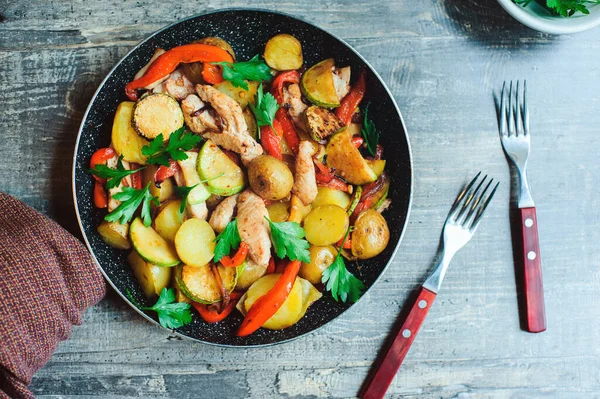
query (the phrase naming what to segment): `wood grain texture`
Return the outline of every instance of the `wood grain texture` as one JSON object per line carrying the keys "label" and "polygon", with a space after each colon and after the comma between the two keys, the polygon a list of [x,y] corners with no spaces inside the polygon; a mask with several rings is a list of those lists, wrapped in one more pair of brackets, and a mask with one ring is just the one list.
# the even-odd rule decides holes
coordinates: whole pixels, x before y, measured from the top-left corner
{"label": "wood grain texture", "polygon": [[[0,130],[5,143],[0,148],[0,189],[27,202],[78,235],[70,189],[71,161],[78,125],[94,89],[109,70],[133,45],[153,31],[190,14],[227,7],[256,7],[282,11],[299,16],[347,40],[376,68],[392,91],[407,123],[414,157],[415,185],[413,208],[405,238],[391,268],[360,304],[323,330],[287,344],[258,349],[228,349],[178,340],[145,322],[113,293],[86,313],[84,324],[74,329],[72,339],[61,345],[51,362],[36,375],[31,387],[39,398],[130,397],[171,398],[201,397],[258,398],[341,398],[354,397],[411,290],[421,283],[433,265],[443,220],[460,187],[480,169],[503,182],[475,237],[454,259],[442,289],[388,394],[393,398],[600,398],[600,246],[600,163],[598,159],[600,115],[600,44],[597,30],[566,37],[554,37],[529,30],[507,16],[493,0],[353,1],[230,1],[170,2],[147,0],[0,1],[0,105]],[[528,334],[520,329],[511,232],[509,201],[516,201],[516,189],[498,139],[494,100],[504,79],[528,79],[533,145],[527,170],[537,208],[541,251],[544,256],[544,282],[548,330],[540,334]]]}

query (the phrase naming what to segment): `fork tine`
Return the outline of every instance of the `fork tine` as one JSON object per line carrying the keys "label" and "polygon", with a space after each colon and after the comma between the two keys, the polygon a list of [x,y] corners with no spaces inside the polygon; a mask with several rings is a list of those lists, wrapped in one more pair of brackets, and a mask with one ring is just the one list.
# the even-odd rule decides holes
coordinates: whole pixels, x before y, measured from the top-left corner
{"label": "fork tine", "polygon": [[476,211],[478,206],[481,202],[492,183],[495,179],[491,178],[483,190],[478,196],[471,206],[469,211],[462,224],[466,228],[471,225],[477,213]]}
{"label": "fork tine", "polygon": [[469,209],[472,203],[476,203],[477,201],[476,197],[478,196],[479,191],[485,182],[488,176],[486,174],[476,187],[470,191],[468,196],[455,220],[459,224],[463,225],[468,218],[470,214]]}
{"label": "fork tine", "polygon": [[527,95],[527,89],[526,80],[524,80],[523,101],[523,119],[524,131],[525,135],[529,135],[530,128],[529,123],[529,111],[528,111],[526,95]]}
{"label": "fork tine", "polygon": [[506,136],[507,134],[506,123],[506,104],[505,100],[506,92],[506,81],[504,81],[503,84],[501,93],[500,112],[499,128],[500,132],[501,135]]}
{"label": "fork tine", "polygon": [[508,99],[508,134],[509,136],[514,135],[516,135],[515,128],[515,121],[513,95],[513,85],[512,80],[510,83]]}
{"label": "fork tine", "polygon": [[523,134],[523,121],[521,115],[521,105],[519,99],[519,90],[520,82],[518,79],[516,84],[515,99],[515,109],[516,113],[515,117],[516,129],[516,135],[518,136]]}
{"label": "fork tine", "polygon": [[469,227],[470,232],[474,232],[477,228],[484,214],[484,213],[492,199],[500,183],[498,181],[484,203],[479,208],[475,216],[470,228]]}
{"label": "fork tine", "polygon": [[458,206],[467,193],[475,183],[481,174],[482,173],[481,171],[477,173],[477,174],[473,179],[461,192],[457,197],[449,213],[447,218],[448,220],[453,219],[455,215],[459,212],[460,207]]}

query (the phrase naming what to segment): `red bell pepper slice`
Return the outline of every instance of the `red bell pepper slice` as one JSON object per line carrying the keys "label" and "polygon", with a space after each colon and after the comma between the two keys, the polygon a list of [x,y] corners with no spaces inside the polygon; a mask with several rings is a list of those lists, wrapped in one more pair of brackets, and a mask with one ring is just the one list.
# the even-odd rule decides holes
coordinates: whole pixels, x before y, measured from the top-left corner
{"label": "red bell pepper slice", "polygon": [[[133,101],[138,100],[138,95],[137,90],[145,87],[165,77],[175,70],[180,63],[186,63],[201,62],[205,63],[216,62],[233,62],[233,58],[227,51],[215,46],[204,44],[187,44],[170,49],[158,57],[149,67],[144,75],[140,78],[133,81],[126,85],[125,92],[128,98]],[[213,71],[209,67],[208,70]]]}
{"label": "red bell pepper slice", "polygon": [[238,292],[234,291],[229,294],[230,298],[230,302],[220,313],[213,305],[209,305],[193,302],[192,305],[198,312],[204,321],[208,323],[216,323],[224,319],[232,312],[236,305],[237,301],[241,298],[242,294]]}
{"label": "red bell pepper slice", "polygon": [[280,72],[273,80],[271,86],[271,93],[277,101],[279,105],[283,105],[284,101],[283,96],[283,88],[286,83],[299,83],[300,79],[300,73],[295,70],[290,71]]}
{"label": "red bell pepper slice", "polygon": [[[346,249],[350,249],[352,248],[351,243],[351,239],[349,235],[344,243],[344,238],[341,239],[335,244],[339,247]],[[342,246],[343,243],[343,247]]]}
{"label": "red bell pepper slice", "polygon": [[349,192],[349,185],[339,178],[337,177],[333,177],[330,181],[325,183],[323,182],[319,182],[317,178],[317,184],[318,186],[327,187],[337,190],[348,192]]}
{"label": "red bell pepper slice", "polygon": [[364,138],[360,137],[353,137],[351,140],[354,147],[358,149],[364,142]]}
{"label": "red bell pepper slice", "polygon": [[339,107],[335,111],[336,116],[347,126],[351,123],[352,116],[358,106],[363,99],[366,89],[365,73],[362,69],[358,79],[347,95],[343,98]]}
{"label": "red bell pepper slice", "polygon": [[[138,171],[130,175],[131,179],[132,187],[139,190],[142,189],[142,171]],[[142,166],[136,163],[130,163],[130,166],[131,170],[139,169]]]}
{"label": "red bell pepper slice", "polygon": [[364,200],[358,203],[351,216],[350,215],[350,220],[351,224],[355,224],[354,223],[360,214],[361,213],[366,210],[370,208],[372,200],[372,196],[368,197]]}
{"label": "red bell pepper slice", "polygon": [[297,154],[298,152],[300,140],[297,132],[293,122],[286,109],[281,106],[277,111],[275,119],[281,124],[283,137],[294,154]]}
{"label": "red bell pepper slice", "polygon": [[95,180],[94,185],[93,197],[94,205],[98,208],[107,208],[108,204],[108,196],[103,184],[103,183],[96,181]]}
{"label": "red bell pepper slice", "polygon": [[213,65],[209,63],[204,63],[202,71],[202,77],[207,83],[215,85],[224,81],[221,68],[217,65]]}
{"label": "red bell pepper slice", "polygon": [[316,179],[318,183],[328,183],[335,177],[333,169],[328,167],[320,161],[316,159],[313,159],[314,163],[316,167],[315,174],[316,172]]}
{"label": "red bell pepper slice", "polygon": [[271,274],[275,272],[275,266],[276,268],[274,257],[271,257],[269,260],[268,266],[267,267],[266,274]]}
{"label": "red bell pepper slice", "polygon": [[261,143],[263,147],[267,154],[272,156],[280,160],[283,159],[281,147],[281,129],[281,125],[277,119],[275,119],[273,124],[273,128],[270,126],[261,126]]}
{"label": "red bell pepper slice", "polygon": [[289,263],[284,272],[279,278],[271,290],[257,300],[252,306],[246,315],[236,335],[242,337],[253,333],[257,330],[268,320],[273,316],[282,305],[287,298],[292,288],[299,271],[301,264],[299,260],[294,260]]}
{"label": "red bell pepper slice", "polygon": [[249,248],[245,242],[242,242],[236,253],[233,257],[228,256],[224,256],[220,261],[221,265],[225,267],[236,267],[241,265],[245,260],[247,256]]}
{"label": "red bell pepper slice", "polygon": [[179,169],[179,166],[177,162],[171,159],[169,162],[169,167],[161,165],[157,170],[153,178],[154,184],[158,187],[167,179],[175,175]]}
{"label": "red bell pepper slice", "polygon": [[[98,165],[105,165],[109,159],[113,158],[116,154],[115,150],[109,147],[105,148],[101,148],[94,152],[90,160],[90,168],[94,168]],[[104,184],[107,180],[94,175],[92,175],[96,181],[100,182]]]}

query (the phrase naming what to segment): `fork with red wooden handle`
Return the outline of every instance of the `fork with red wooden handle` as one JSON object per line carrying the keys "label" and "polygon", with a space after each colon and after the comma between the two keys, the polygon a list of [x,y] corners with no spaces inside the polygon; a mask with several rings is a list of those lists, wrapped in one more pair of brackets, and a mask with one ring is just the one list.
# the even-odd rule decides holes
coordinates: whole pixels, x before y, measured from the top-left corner
{"label": "fork with red wooden handle", "polygon": [[442,239],[443,244],[439,263],[420,289],[418,296],[406,318],[401,324],[400,328],[394,332],[390,338],[389,346],[383,349],[370,375],[364,385],[359,396],[364,399],[382,399],[402,363],[426,316],[438,293],[450,262],[456,252],[470,240],[477,228],[485,211],[496,191],[498,183],[493,187],[490,193],[486,195],[492,184],[494,179],[487,179],[487,175],[480,180],[480,171],[458,196],[449,213],[444,225]]}
{"label": "fork with red wooden handle", "polygon": [[519,84],[518,80],[514,92],[512,81],[508,91],[504,83],[501,96],[499,128],[502,146],[507,156],[518,170],[520,185],[518,204],[520,215],[523,267],[524,282],[523,286],[527,324],[526,328],[528,332],[537,333],[546,330],[546,324],[540,250],[537,225],[536,209],[530,192],[526,174],[526,169],[530,148],[529,113],[526,98],[527,91],[526,82],[524,83],[522,103],[519,100]]}

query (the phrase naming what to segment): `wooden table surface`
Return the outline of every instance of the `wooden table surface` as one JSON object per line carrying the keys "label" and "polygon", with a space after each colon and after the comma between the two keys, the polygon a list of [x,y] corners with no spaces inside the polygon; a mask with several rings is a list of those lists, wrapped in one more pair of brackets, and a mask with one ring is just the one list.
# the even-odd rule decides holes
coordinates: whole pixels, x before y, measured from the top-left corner
{"label": "wooden table surface", "polygon": [[[391,268],[360,304],[319,332],[286,344],[260,349],[228,349],[179,340],[141,318],[113,293],[86,313],[83,325],[73,329],[71,340],[61,344],[51,362],[36,374],[31,387],[39,398],[103,397],[238,398],[353,398],[410,291],[423,281],[433,264],[443,221],[458,188],[481,169],[503,182],[476,236],[454,259],[441,292],[389,392],[394,398],[600,398],[600,196],[600,131],[600,29],[573,36],[554,37],[532,31],[510,18],[493,0],[354,1],[328,0],[316,2],[262,0],[250,6],[283,11],[299,16],[347,40],[376,68],[395,96],[405,118],[412,144],[415,178],[413,208],[405,237]],[[0,189],[25,201],[79,235],[71,195],[71,161],[79,123],[92,93],[108,71],[136,43],[155,30],[191,14],[227,7],[249,7],[249,1],[148,1],[94,0],[0,1],[0,131],[5,142],[0,148]],[[547,311],[548,331],[535,335],[520,330],[509,217],[515,187],[498,139],[493,97],[505,79],[527,79],[532,123],[532,150],[529,166],[529,177],[538,212]]]}

